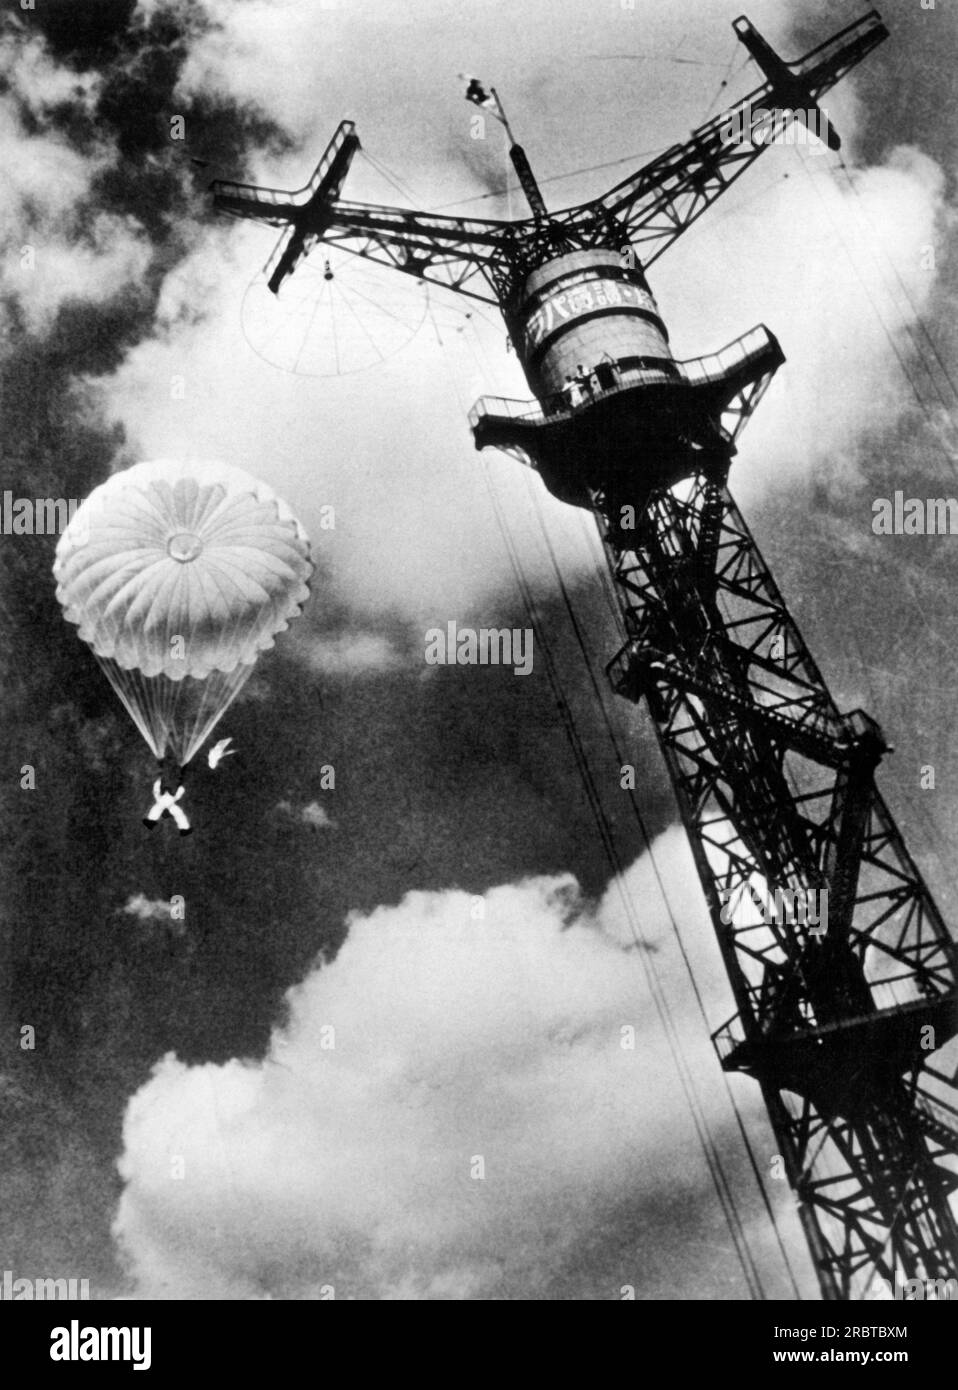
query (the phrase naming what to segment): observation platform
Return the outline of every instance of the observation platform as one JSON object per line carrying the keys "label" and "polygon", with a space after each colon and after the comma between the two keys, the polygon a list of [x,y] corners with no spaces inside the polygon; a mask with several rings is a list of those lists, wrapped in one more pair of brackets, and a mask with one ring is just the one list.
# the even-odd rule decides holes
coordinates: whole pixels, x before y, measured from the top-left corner
{"label": "observation platform", "polygon": [[588,507],[591,488],[604,487],[623,470],[634,481],[643,476],[649,487],[676,480],[690,472],[690,452],[713,445],[729,449],[784,356],[778,341],[763,324],[714,354],[680,363],[666,358],[629,358],[601,361],[580,378],[538,403],[490,396],[479,400],[468,416],[477,449],[499,447],[539,470],[550,490],[567,502]]}

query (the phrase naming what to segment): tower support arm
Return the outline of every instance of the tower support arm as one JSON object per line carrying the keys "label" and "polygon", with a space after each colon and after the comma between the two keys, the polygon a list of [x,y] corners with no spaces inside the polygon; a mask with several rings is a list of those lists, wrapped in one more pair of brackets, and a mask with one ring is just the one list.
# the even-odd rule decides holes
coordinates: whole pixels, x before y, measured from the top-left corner
{"label": "tower support arm", "polygon": [[353,253],[493,304],[499,300],[492,288],[498,275],[504,278],[509,252],[522,228],[498,220],[449,217],[388,206],[339,200],[339,194],[360,142],[352,121],[342,121],[308,183],[300,190],[288,191],[217,179],[211,186],[215,208],[229,215],[261,221],[285,230],[267,266],[269,288],[275,293],[317,241],[335,243]]}
{"label": "tower support arm", "polygon": [[447,217],[382,205],[343,201],[338,201],[330,210],[329,228],[337,231],[356,234],[371,233],[403,239],[415,239],[440,247],[452,248],[460,252],[474,248],[485,248],[484,252],[476,250],[475,254],[494,254],[513,240],[513,225],[504,221]]}
{"label": "tower support arm", "polygon": [[[688,142],[672,147],[590,205],[597,216],[605,213],[617,219],[630,242],[643,247],[642,261],[647,267],[737,179],[781,133],[794,118],[816,109],[816,100],[864,58],[889,33],[873,10],[792,65],[783,63],[742,15],[734,25],[770,79],[734,106],[693,131]],[[826,118],[822,137],[833,147],[837,147],[837,138]]]}
{"label": "tower support arm", "polygon": [[[257,220],[279,226],[301,222],[304,231],[311,220],[318,220],[321,214],[338,196],[360,143],[353,121],[342,121],[319,161],[308,183],[298,190],[288,191],[225,180],[216,180],[210,185],[214,206],[217,210],[233,216]],[[316,216],[312,219],[308,215],[311,211]]]}
{"label": "tower support arm", "polygon": [[509,253],[514,234],[510,224],[488,220],[448,218],[386,206],[339,202],[331,210],[323,241],[364,258],[487,303],[499,305],[499,284],[508,274]]}

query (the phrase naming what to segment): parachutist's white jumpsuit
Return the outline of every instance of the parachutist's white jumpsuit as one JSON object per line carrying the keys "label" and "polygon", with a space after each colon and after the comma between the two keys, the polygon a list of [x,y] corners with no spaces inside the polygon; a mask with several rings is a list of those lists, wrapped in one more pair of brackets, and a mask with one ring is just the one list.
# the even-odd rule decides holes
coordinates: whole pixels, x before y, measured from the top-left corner
{"label": "parachutist's white jumpsuit", "polygon": [[164,813],[168,812],[175,822],[181,834],[189,833],[191,829],[188,818],[182,808],[177,804],[184,794],[184,788],[181,784],[174,795],[162,790],[162,778],[157,778],[153,785],[154,804],[144,819],[144,823],[150,826],[160,820]]}

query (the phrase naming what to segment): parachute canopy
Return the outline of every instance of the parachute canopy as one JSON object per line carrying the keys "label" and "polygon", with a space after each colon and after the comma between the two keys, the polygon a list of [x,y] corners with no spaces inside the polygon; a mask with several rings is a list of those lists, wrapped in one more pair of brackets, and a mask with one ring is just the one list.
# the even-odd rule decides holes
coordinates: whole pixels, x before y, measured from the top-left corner
{"label": "parachute canopy", "polygon": [[288,507],[265,485],[238,468],[218,463],[161,460],[141,463],[110,477],[84,500],[57,545],[54,572],[64,616],[78,628],[157,759],[169,749],[183,766],[194,756],[248,678],[259,653],[274,646],[274,639],[303,609],[313,568],[307,535]]}

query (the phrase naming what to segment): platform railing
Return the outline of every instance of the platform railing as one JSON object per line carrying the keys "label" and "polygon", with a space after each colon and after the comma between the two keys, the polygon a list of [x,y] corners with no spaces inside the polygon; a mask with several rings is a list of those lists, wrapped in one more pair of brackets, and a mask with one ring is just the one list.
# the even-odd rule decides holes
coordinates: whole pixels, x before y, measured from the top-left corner
{"label": "platform railing", "polygon": [[[868,982],[876,1010],[861,1017],[873,1019],[881,1015],[890,1015],[912,1006],[925,1005],[928,1001],[921,991],[915,975],[910,972],[888,980]],[[725,1057],[736,1047],[745,1041],[745,1032],[740,1013],[736,1013],[711,1036],[721,1059]],[[832,1025],[818,1025],[806,1017],[805,1026],[796,1036],[805,1035],[813,1037]],[[762,1012],[762,993],[760,987],[752,986],[749,991],[758,1014]],[[942,998],[948,997],[943,991]]]}
{"label": "platform railing", "polygon": [[721,383],[734,371],[741,371],[778,352],[775,340],[764,325],[759,325],[713,354],[683,362],[676,361],[660,367],[626,367],[614,362],[596,364],[600,372],[604,367],[615,374],[614,385],[602,386],[594,368],[586,378],[571,382],[562,390],[535,402],[499,397],[482,397],[469,412],[469,423],[473,430],[482,418],[492,416],[536,424],[563,416],[571,416],[599,400],[639,386],[668,385],[678,381],[695,387]]}

